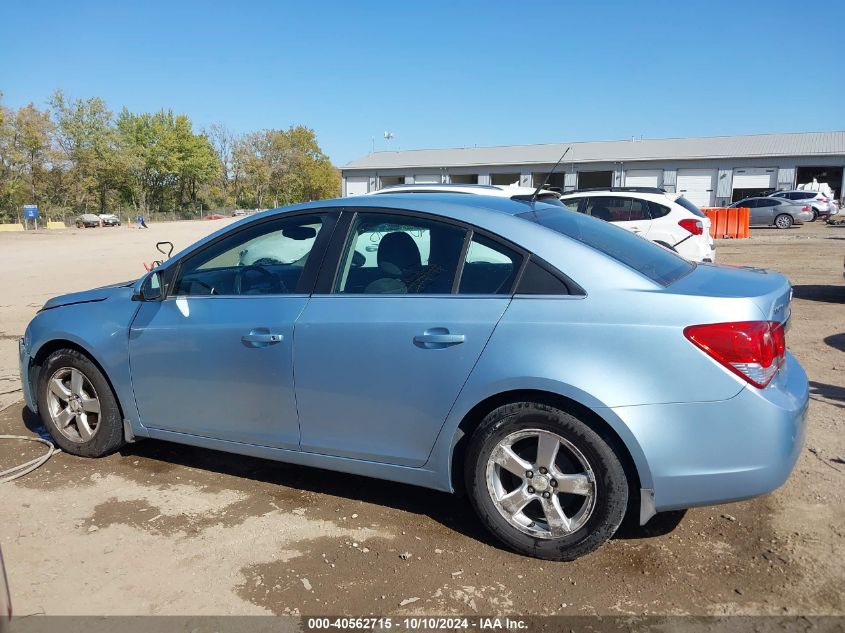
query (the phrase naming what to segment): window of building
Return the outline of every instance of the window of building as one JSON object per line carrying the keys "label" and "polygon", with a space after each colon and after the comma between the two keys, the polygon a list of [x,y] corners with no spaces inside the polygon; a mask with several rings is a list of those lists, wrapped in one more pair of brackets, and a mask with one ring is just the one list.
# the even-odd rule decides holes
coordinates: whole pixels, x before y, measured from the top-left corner
{"label": "window of building", "polygon": [[495,173],[490,175],[491,180],[491,184],[500,186],[519,185],[520,179],[520,173]]}

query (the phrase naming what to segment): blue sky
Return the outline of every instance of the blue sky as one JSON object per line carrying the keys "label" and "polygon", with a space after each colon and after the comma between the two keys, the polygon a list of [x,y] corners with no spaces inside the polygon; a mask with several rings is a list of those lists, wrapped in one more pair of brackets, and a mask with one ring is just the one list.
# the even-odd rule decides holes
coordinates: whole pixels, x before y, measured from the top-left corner
{"label": "blue sky", "polygon": [[164,107],[188,114],[199,129],[219,120],[237,132],[301,124],[314,128],[324,149],[338,166],[370,151],[374,135],[377,150],[387,148],[382,131],[394,131],[393,149],[615,139],[845,129],[845,89],[842,53],[845,1],[814,1],[811,9],[787,0],[700,0],[604,2],[599,1],[425,2],[276,2],[110,1],[5,2],[0,23],[0,87],[5,105],[16,107],[31,102],[43,107],[52,91],[61,88],[71,97],[102,96],[113,110],[151,111]]}

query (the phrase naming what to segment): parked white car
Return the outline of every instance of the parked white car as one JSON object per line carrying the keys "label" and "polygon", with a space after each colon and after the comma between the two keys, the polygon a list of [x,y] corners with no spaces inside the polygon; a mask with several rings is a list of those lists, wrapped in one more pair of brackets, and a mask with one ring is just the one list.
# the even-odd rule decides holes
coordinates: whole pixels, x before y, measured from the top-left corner
{"label": "parked white car", "polygon": [[673,250],[690,261],[701,262],[715,262],[715,245],[710,233],[711,221],[700,209],[681,194],[667,193],[659,189],[646,187],[611,187],[604,189],[594,189],[569,192],[562,195],[561,201],[569,208],[616,224],[651,241]]}

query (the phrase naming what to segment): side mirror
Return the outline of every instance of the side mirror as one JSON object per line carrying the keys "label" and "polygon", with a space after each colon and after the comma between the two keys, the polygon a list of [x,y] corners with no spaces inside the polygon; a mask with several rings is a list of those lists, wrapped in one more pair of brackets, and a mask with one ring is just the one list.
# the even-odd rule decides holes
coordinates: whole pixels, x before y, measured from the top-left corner
{"label": "side mirror", "polygon": [[139,281],[134,288],[132,298],[133,301],[163,301],[164,295],[161,272],[158,270],[153,270]]}

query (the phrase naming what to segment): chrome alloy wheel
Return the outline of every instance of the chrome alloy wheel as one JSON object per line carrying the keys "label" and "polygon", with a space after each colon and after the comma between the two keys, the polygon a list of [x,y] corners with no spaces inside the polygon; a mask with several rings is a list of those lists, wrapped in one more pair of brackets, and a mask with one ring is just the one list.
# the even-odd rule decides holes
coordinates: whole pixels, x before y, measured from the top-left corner
{"label": "chrome alloy wheel", "polygon": [[77,443],[88,442],[97,431],[100,413],[100,402],[91,381],[77,368],[64,367],[54,372],[47,384],[47,400],[49,412],[52,421],[61,434],[69,440]]}
{"label": "chrome alloy wheel", "polygon": [[512,433],[499,442],[491,452],[486,469],[487,489],[496,508],[511,525],[523,533],[535,537],[550,539],[566,536],[583,527],[593,512],[596,502],[595,474],[583,453],[567,440],[553,432],[530,428]]}

